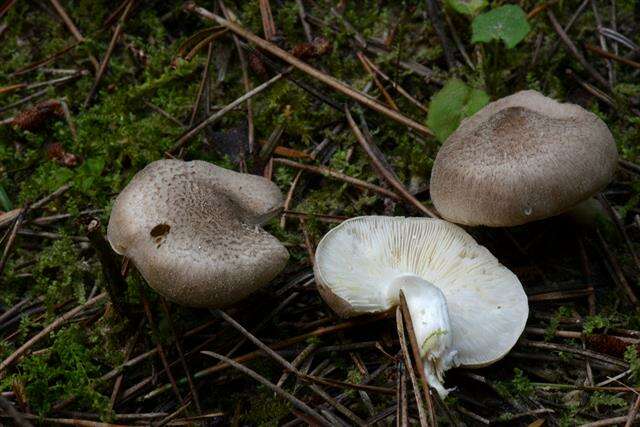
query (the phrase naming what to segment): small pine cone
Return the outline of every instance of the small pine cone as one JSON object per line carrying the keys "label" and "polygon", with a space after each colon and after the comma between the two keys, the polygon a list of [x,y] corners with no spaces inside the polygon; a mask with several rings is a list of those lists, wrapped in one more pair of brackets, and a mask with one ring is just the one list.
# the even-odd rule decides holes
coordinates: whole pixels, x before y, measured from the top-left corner
{"label": "small pine cone", "polygon": [[19,113],[13,120],[13,124],[23,130],[27,130],[31,131],[39,129],[43,125],[53,116],[62,117],[64,113],[61,103],[56,100],[48,100],[39,103],[34,106]]}
{"label": "small pine cone", "polygon": [[72,168],[76,166],[80,163],[80,158],[76,155],[72,153],[67,152],[60,143],[57,142],[46,145],[47,157],[66,167]]}
{"label": "small pine cone", "polygon": [[291,54],[297,58],[302,59],[306,59],[311,58],[316,56],[316,49],[314,45],[309,43],[302,43],[297,45],[291,50]]}
{"label": "small pine cone", "polygon": [[253,71],[253,72],[262,77],[267,76],[267,70],[263,62],[255,52],[251,52],[248,57],[248,62],[249,66]]}
{"label": "small pine cone", "polygon": [[[590,335],[586,337],[587,347],[595,351],[619,358],[622,358],[627,347],[634,344],[623,340],[617,337],[606,335]],[[638,345],[636,345],[639,351]]]}

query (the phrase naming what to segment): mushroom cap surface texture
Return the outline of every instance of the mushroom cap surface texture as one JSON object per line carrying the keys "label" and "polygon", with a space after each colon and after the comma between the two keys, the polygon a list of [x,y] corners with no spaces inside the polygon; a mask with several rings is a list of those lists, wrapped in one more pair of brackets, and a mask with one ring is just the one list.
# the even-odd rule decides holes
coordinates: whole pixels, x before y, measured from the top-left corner
{"label": "mushroom cap surface texture", "polygon": [[278,240],[259,227],[279,212],[283,203],[282,194],[275,184],[261,177],[234,172],[203,161],[160,160],[152,163],[136,174],[116,199],[109,222],[107,236],[112,248],[118,253],[131,258],[151,287],[172,301],[188,306],[218,308],[235,303],[270,281],[283,269],[288,259],[288,252]]}
{"label": "mushroom cap surface texture", "polygon": [[606,186],[614,174],[618,155],[614,140],[606,124],[595,115],[574,104],[561,103],[528,89],[490,103],[474,115],[462,121],[461,125],[445,142],[438,153],[432,170],[430,188],[433,203],[445,219],[464,225],[514,226],[556,215],[585,200]]}
{"label": "mushroom cap surface texture", "polygon": [[317,247],[315,259],[315,277],[321,294],[327,303],[339,314],[345,317],[362,313],[386,311],[398,303],[389,298],[389,283],[407,275],[418,276],[441,290],[446,300],[452,329],[452,347],[456,352],[457,364],[472,367],[481,367],[499,360],[512,348],[523,331],[528,315],[528,301],[518,278],[498,261],[486,248],[478,244],[471,236],[458,226],[439,219],[368,216],[347,220],[327,233]]}

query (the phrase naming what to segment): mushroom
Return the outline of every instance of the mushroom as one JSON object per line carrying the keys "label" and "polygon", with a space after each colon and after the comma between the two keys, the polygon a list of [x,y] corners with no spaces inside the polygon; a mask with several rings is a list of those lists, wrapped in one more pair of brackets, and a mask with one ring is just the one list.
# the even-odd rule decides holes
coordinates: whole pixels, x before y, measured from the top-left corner
{"label": "mushroom", "polygon": [[432,170],[430,188],[433,204],[445,219],[464,225],[514,226],[560,214],[597,193],[611,180],[616,167],[618,154],[614,140],[605,123],[595,115],[576,105],[558,102],[532,90],[522,91],[489,104],[471,117],[464,120],[456,131],[445,142],[438,153]]}
{"label": "mushroom", "polygon": [[404,292],[429,383],[443,398],[449,392],[443,385],[443,373],[454,366],[482,367],[501,359],[513,346],[523,331],[528,315],[528,301],[518,278],[460,227],[439,219],[366,216],[347,220],[327,233],[317,247],[314,266],[315,279],[321,296],[336,313],[344,317],[365,313],[385,311],[399,304],[399,291]]}
{"label": "mushroom", "polygon": [[114,251],[131,259],[151,287],[172,301],[188,306],[218,308],[235,303],[270,281],[283,269],[288,259],[288,252],[278,240],[263,230],[261,226],[281,210],[283,203],[282,194],[275,184],[261,177],[234,172],[203,161],[159,160],[150,164],[138,173],[117,197],[109,220],[107,237]]}

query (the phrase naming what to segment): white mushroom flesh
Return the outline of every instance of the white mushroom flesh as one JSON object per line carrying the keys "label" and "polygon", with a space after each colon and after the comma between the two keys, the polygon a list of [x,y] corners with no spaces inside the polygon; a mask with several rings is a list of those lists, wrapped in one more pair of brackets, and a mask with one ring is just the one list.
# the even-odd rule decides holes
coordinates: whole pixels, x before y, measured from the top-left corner
{"label": "white mushroom flesh", "polygon": [[404,292],[414,325],[414,331],[421,347],[429,381],[443,397],[448,392],[442,384],[443,374],[450,367],[460,365],[475,367],[484,366],[500,359],[510,350],[522,332],[528,315],[527,298],[517,277],[505,267],[485,248],[477,244],[473,238],[458,226],[441,220],[420,218],[382,217],[371,216],[351,219],[330,231],[319,244],[316,254],[316,279],[349,305],[357,313],[384,311],[398,304],[399,289]]}

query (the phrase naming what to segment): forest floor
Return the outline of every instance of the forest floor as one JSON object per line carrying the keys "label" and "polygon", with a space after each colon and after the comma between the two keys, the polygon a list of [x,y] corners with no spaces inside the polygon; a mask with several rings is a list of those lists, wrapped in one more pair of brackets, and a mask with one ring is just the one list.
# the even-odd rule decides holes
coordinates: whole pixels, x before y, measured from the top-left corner
{"label": "forest floor", "polygon": [[[621,160],[614,180],[598,197],[604,213],[588,226],[579,226],[562,216],[512,228],[467,228],[472,235],[520,278],[530,301],[530,316],[524,335],[504,359],[484,369],[451,369],[445,384],[456,389],[443,401],[434,397],[428,419],[442,425],[606,426],[639,424],[640,387],[640,208],[640,3],[630,0],[497,1],[469,0],[380,1],[268,0],[237,2],[202,1],[196,5],[235,22],[235,26],[206,20],[204,11],[178,1],[0,0],[0,425],[291,425],[308,422],[336,425],[419,424],[414,391],[392,314],[340,320],[321,299],[313,281],[312,263],[315,245],[328,230],[346,218],[362,215],[421,216],[430,203],[428,182],[437,149],[462,119],[491,101],[527,88],[559,100],[578,104],[605,120],[616,140]],[[104,247],[104,235],[114,198],[140,168],[163,157],[206,160],[230,169],[263,175],[273,180],[287,197],[284,215],[265,226],[286,245],[291,256],[284,273],[250,298],[222,312],[182,307],[165,301],[130,267],[109,277],[109,265],[123,261]],[[126,283],[126,317],[104,292],[115,282]],[[201,351],[227,355],[266,379],[261,384],[236,365],[221,363]],[[387,179],[395,175],[421,205],[399,196]],[[222,108],[282,72],[281,77],[233,108]],[[285,375],[277,355],[295,363],[299,371]],[[196,132],[186,133],[211,116],[215,118]],[[311,415],[302,411],[296,398],[308,405]],[[246,32],[263,39],[259,48]],[[355,138],[357,127],[364,132],[364,142]],[[259,352],[254,336],[267,347]],[[297,58],[313,68],[301,70]]]}

